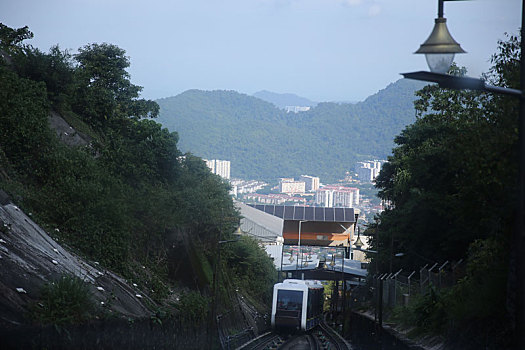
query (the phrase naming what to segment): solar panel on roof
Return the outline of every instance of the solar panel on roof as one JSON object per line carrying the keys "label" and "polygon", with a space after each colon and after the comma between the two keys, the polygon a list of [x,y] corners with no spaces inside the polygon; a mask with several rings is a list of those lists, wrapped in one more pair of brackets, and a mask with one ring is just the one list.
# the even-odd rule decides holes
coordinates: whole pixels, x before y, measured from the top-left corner
{"label": "solar panel on roof", "polygon": [[355,220],[354,215],[354,213],[353,208],[344,208],[345,216],[345,221],[349,221],[353,222]]}
{"label": "solar panel on roof", "polygon": [[300,206],[296,206],[295,208],[295,212],[294,219],[297,220],[304,220],[305,214],[305,207]]}
{"label": "solar panel on roof", "polygon": [[274,215],[275,207],[270,205],[265,205],[264,207],[264,211],[269,214]]}
{"label": "solar panel on roof", "polygon": [[335,216],[335,221],[344,221],[344,209],[342,208],[334,208]]}
{"label": "solar panel on roof", "polygon": [[327,222],[355,222],[355,213],[353,208],[337,208],[315,207],[294,206],[272,205],[266,205],[256,204],[251,206],[274,216],[288,220],[324,221]]}
{"label": "solar panel on roof", "polygon": [[274,215],[279,217],[282,218],[284,213],[284,206],[275,206],[275,210]]}
{"label": "solar panel on roof", "polygon": [[284,219],[293,220],[294,218],[294,207],[292,206],[284,206]]}
{"label": "solar panel on roof", "polygon": [[305,212],[304,219],[306,220],[313,221],[314,219],[314,207],[305,207]]}
{"label": "solar panel on roof", "polygon": [[325,211],[325,221],[335,221],[334,212],[334,208],[326,208]]}
{"label": "solar panel on roof", "polygon": [[316,221],[324,221],[324,208],[320,207],[316,207],[314,211],[314,217]]}

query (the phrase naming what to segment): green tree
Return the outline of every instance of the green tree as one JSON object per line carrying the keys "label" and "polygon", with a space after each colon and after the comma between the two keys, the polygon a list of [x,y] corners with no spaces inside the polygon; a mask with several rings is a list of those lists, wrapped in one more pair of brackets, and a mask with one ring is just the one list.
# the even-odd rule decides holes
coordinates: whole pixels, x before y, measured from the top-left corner
{"label": "green tree", "polygon": [[70,97],[73,90],[74,74],[74,68],[71,54],[66,50],[62,52],[57,44],[51,48],[47,54],[28,46],[24,47],[23,54],[19,54],[14,57],[17,63],[17,71],[20,76],[36,81],[44,82],[47,90],[48,96],[53,108],[59,110],[69,110]]}
{"label": "green tree", "polygon": [[[417,92],[419,99],[415,104],[418,115],[417,121],[405,129],[395,140],[398,145],[377,180],[376,185],[379,189],[379,197],[390,202],[393,207],[380,215],[378,222],[379,245],[383,253],[391,255],[394,243],[396,251],[404,251],[408,254],[403,263],[411,265],[425,263],[420,256],[433,261],[458,260],[465,255],[468,247],[475,239],[498,235],[505,235],[513,212],[513,192],[516,175],[516,157],[515,146],[517,139],[513,118],[517,113],[513,101],[471,91],[444,90],[430,85]],[[464,70],[454,68],[452,74],[464,75]]]}
{"label": "green tree", "polygon": [[142,87],[132,84],[129,79],[130,75],[126,70],[130,64],[124,50],[112,44],[103,43],[87,45],[79,49],[79,53],[73,56],[78,63],[75,75],[76,79],[75,100],[73,104],[73,109],[94,127],[101,127],[119,125],[122,119],[131,118],[155,118],[158,113],[158,106],[155,102],[138,98]]}
{"label": "green tree", "polygon": [[21,27],[23,28],[14,29],[7,26],[0,22],[0,49],[5,52],[1,52],[2,58],[6,59],[8,55],[14,54],[18,52],[22,49],[23,45],[21,45],[23,40],[30,39],[34,36],[27,26]]}
{"label": "green tree", "polygon": [[[425,263],[451,261],[467,258],[467,275],[451,290],[433,292],[416,303],[414,319],[421,321],[420,326],[428,330],[444,332],[465,345],[468,339],[480,337],[481,341],[469,347],[502,348],[510,328],[505,306],[511,234],[514,222],[517,190],[517,129],[518,103],[513,99],[505,96],[471,91],[446,90],[430,84],[416,93],[419,98],[415,103],[418,119],[394,139],[397,145],[376,181],[380,198],[389,202],[390,207],[378,216],[376,222],[369,230],[374,237],[372,246],[380,252],[372,261],[382,271],[402,267],[408,270],[416,270]],[[508,41],[499,43],[499,50],[492,58],[493,66],[486,79],[500,86],[517,88],[518,80],[519,49],[518,38],[510,37]],[[450,73],[462,76],[465,70],[453,67]],[[393,259],[393,253],[405,252],[403,259]]]}
{"label": "green tree", "polygon": [[277,279],[277,272],[273,263],[263,248],[261,248],[255,239],[244,235],[241,240],[224,248],[225,250],[225,260],[228,266],[234,273],[236,285],[244,291],[270,305],[273,294],[273,285]]}

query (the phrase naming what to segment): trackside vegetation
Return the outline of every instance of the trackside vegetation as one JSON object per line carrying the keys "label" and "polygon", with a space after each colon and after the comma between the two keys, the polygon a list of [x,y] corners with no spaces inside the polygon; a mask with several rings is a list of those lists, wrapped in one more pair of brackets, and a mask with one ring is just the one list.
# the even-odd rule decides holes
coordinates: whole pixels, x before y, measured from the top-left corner
{"label": "trackside vegetation", "polygon": [[[396,318],[417,333],[441,335],[451,344],[463,349],[498,349],[511,347],[516,282],[513,268],[516,258],[512,253],[512,236],[516,216],[518,161],[518,100],[512,97],[472,91],[442,89],[435,85],[428,85],[416,93],[417,121],[405,128],[394,140],[397,144],[375,183],[381,197],[389,208],[376,217],[376,222],[365,232],[371,236],[373,249],[380,251],[373,259],[372,271],[418,271],[425,263],[466,260],[466,272],[452,288],[438,290],[433,288],[408,307],[396,310]],[[507,41],[500,41],[498,52],[492,56],[492,67],[485,78],[490,84],[519,89],[519,65],[520,59],[519,38],[510,35]],[[452,67],[450,73],[459,76],[467,74],[464,68]],[[400,252],[404,253],[401,258],[394,257]]]}
{"label": "trackside vegetation", "polygon": [[[210,266],[214,266],[218,239],[231,239],[240,219],[229,193],[229,184],[209,171],[202,159],[178,150],[178,133],[170,132],[154,120],[160,111],[157,102],[140,98],[141,87],[131,83],[127,69],[131,63],[124,50],[109,43],[95,43],[79,48],[76,54],[54,46],[46,53],[22,42],[34,36],[27,27],[15,29],[0,24],[0,165],[0,187],[55,238],[80,254],[140,284],[157,304],[196,310],[187,317],[200,321],[212,291]],[[235,268],[223,261],[220,268],[234,280],[250,282],[237,284],[246,293],[262,298],[259,291],[272,288],[265,273],[275,275],[272,264],[255,244],[243,244],[237,249],[234,243],[224,249],[229,260],[247,261],[255,267]],[[60,290],[76,289],[80,304],[83,291],[75,279],[63,278],[42,292],[46,301],[37,316],[43,322],[69,321],[69,316],[50,314],[44,311],[61,300]],[[67,131],[50,128],[50,114],[57,114],[71,126]],[[185,291],[179,303],[167,302],[174,290]],[[79,314],[73,319],[83,320],[84,314]],[[199,279],[197,271],[205,271]],[[75,143],[64,142],[74,138]],[[193,261],[187,257],[197,256]]]}

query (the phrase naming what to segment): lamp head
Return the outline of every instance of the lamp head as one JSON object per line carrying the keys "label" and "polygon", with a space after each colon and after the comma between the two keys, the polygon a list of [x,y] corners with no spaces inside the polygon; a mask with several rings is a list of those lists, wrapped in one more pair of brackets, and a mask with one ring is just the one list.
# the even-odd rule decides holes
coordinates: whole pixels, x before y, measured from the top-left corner
{"label": "lamp head", "polygon": [[466,53],[457,42],[452,37],[446,25],[446,18],[439,17],[436,18],[434,27],[430,35],[415,53],[421,53],[425,54],[428,66],[432,72],[441,73],[446,73],[452,64],[454,57],[456,53]]}
{"label": "lamp head", "polygon": [[364,245],[359,236],[358,236],[354,244],[354,245],[356,248],[357,249],[361,249],[363,245]]}
{"label": "lamp head", "polygon": [[239,237],[243,235],[243,232],[240,226],[239,226],[233,234],[236,238],[241,238]]}

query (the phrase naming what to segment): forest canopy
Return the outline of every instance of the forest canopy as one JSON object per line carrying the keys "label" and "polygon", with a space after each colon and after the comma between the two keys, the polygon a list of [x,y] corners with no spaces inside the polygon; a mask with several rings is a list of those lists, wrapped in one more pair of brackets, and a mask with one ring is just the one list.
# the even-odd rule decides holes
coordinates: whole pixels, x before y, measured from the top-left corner
{"label": "forest canopy", "polygon": [[331,182],[345,177],[345,172],[353,170],[357,161],[372,158],[385,159],[390,153],[395,135],[416,118],[413,104],[415,91],[425,85],[420,82],[401,79],[363,101],[355,104],[345,103],[321,103],[306,112],[288,113],[261,99],[231,91],[211,91],[189,90],[179,95],[158,100],[160,111],[158,120],[168,129],[179,133],[181,150],[187,149],[200,156],[210,159],[230,159],[232,176],[245,179],[260,179],[271,181],[281,177],[298,177],[303,174],[318,176],[325,182]]}

